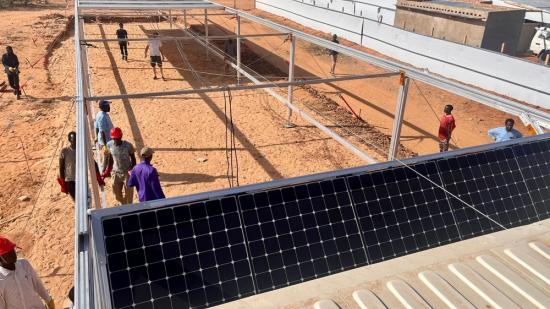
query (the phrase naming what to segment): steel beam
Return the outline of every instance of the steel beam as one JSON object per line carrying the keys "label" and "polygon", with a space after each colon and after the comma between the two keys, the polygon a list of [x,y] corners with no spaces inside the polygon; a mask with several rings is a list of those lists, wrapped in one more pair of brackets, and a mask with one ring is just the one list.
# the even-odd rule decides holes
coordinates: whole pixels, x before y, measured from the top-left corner
{"label": "steel beam", "polygon": [[[288,102],[289,101],[270,88],[265,88],[263,84],[261,88],[262,89],[280,102],[285,105],[299,115],[306,121],[310,123],[342,145],[360,158],[368,163],[376,163],[377,161],[365,152],[354,145],[327,127],[322,124],[314,118],[296,106]],[[231,62],[230,65],[234,68],[240,70],[243,75],[255,84],[262,84],[260,81],[243,69],[239,69],[236,64]],[[215,47],[212,47],[212,52],[218,57],[222,59],[225,58],[222,52]],[[209,47],[205,41],[197,39],[198,43],[206,47]],[[194,35],[189,31],[184,31],[189,34]]]}
{"label": "steel beam", "polygon": [[250,21],[258,23],[275,30],[287,33],[291,33],[298,38],[327,49],[334,50],[344,55],[366,62],[393,72],[404,71],[408,77],[425,83],[480,103],[513,115],[519,116],[523,113],[527,114],[536,122],[540,125],[550,129],[550,114],[517,102],[487,92],[443,77],[424,72],[411,66],[400,63],[387,59],[383,59],[344,45],[334,43],[324,39],[290,28],[251,14],[225,6],[225,11],[242,17]]}
{"label": "steel beam", "polygon": [[[208,18],[208,12],[206,8],[204,11],[204,20],[205,34],[205,38],[206,44],[210,44],[208,43],[209,41],[208,37],[209,35]],[[209,59],[209,49],[210,48],[206,47],[206,58]]]}
{"label": "steel beam", "polygon": [[[266,33],[264,34],[255,34],[241,35],[241,39],[258,38],[264,37],[285,36],[289,35],[286,33]],[[120,40],[116,38],[95,38],[93,39],[82,39],[81,42],[84,43],[89,43],[112,42],[117,42]],[[159,35],[159,39],[163,41],[184,41],[193,40],[193,38],[189,37],[160,36]],[[211,36],[207,36],[209,41],[218,40],[234,39],[238,39],[240,35],[236,34],[234,35]],[[143,37],[139,38],[129,38],[125,41],[134,42],[146,41],[150,40],[150,37]],[[199,36],[202,39],[206,38],[203,36]]]}
{"label": "steel beam", "polygon": [[392,133],[389,150],[388,157],[389,161],[397,159],[400,141],[400,137],[404,115],[408,91],[409,83],[409,79],[402,71],[399,83],[400,83],[399,92],[396,108],[393,125]]}
{"label": "steel beam", "polygon": [[[324,78],[308,80],[295,80],[291,82],[258,82],[253,85],[232,85],[220,87],[213,87],[194,89],[187,89],[170,91],[154,92],[125,94],[103,95],[87,97],[86,100],[92,101],[126,99],[132,99],[156,97],[160,97],[191,94],[204,93],[220,92],[228,90],[233,91],[252,90],[270,88],[277,88],[301,85],[307,85],[322,84],[332,82],[346,81],[355,80],[375,78],[384,78],[398,75],[398,73],[382,73],[378,74],[357,75],[349,76],[345,76],[330,78]],[[242,72],[242,68],[237,69],[237,65],[235,63],[235,69]],[[230,65],[234,65],[231,61]]]}
{"label": "steel beam", "polygon": [[[241,31],[241,21],[240,16],[236,16],[236,26],[237,42],[236,40],[237,48],[237,67],[240,69],[241,67],[241,42],[242,38]],[[240,70],[237,70],[237,83],[240,84],[241,76]]]}
{"label": "steel beam", "polygon": [[75,100],[76,108],[76,126],[77,136],[76,165],[75,169],[76,173],[75,195],[75,225],[74,229],[75,247],[74,267],[75,307],[86,309],[90,308],[90,291],[89,278],[90,271],[88,261],[88,252],[87,233],[88,225],[87,219],[88,201],[87,190],[88,178],[86,166],[87,162],[86,129],[86,116],[84,94],[85,84],[83,76],[82,59],[80,40],[82,33],[82,24],[79,15],[79,11],[78,0],[75,0],[75,21],[74,25],[75,29],[75,49],[76,71],[76,96]]}

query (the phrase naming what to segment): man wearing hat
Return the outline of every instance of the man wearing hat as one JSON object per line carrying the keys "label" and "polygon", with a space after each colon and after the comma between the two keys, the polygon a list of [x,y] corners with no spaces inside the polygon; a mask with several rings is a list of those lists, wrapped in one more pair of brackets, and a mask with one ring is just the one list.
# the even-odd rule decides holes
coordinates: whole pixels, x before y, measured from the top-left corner
{"label": "man wearing hat", "polygon": [[16,245],[7,238],[0,236],[0,308],[19,309],[55,309],[55,305],[53,299],[46,290],[40,278],[26,259],[18,259],[15,250]]}
{"label": "man wearing hat", "polygon": [[113,124],[108,113],[110,112],[110,101],[103,100],[99,102],[99,107],[100,111],[96,115],[94,124],[96,137],[96,141],[100,151],[100,158],[98,158],[101,171],[105,169],[106,160],[107,156],[107,151],[106,146],[110,139],[110,132],[113,127]]}
{"label": "man wearing hat", "polygon": [[128,182],[128,186],[135,187],[137,188],[139,201],[142,202],[166,198],[161,187],[157,170],[151,164],[154,151],[148,147],[144,147],[141,151],[141,163],[135,166],[132,170],[132,172]]}
{"label": "man wearing hat", "polygon": [[103,171],[102,176],[105,177],[113,176],[113,182],[112,187],[116,200],[123,205],[133,203],[133,188],[127,185],[130,172],[136,164],[135,149],[131,143],[122,139],[122,130],[116,126],[110,131],[111,141],[107,142],[108,154],[106,167]]}

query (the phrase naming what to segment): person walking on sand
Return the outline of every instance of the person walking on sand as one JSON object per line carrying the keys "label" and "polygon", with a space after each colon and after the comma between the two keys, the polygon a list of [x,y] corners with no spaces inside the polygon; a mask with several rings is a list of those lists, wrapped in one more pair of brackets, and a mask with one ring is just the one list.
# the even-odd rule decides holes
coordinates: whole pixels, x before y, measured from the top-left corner
{"label": "person walking on sand", "polygon": [[501,127],[490,129],[487,134],[493,138],[495,142],[499,142],[506,141],[514,139],[521,138],[522,134],[520,132],[513,128],[514,124],[515,123],[513,119],[506,119],[505,122],[505,127]]}
{"label": "person walking on sand", "polygon": [[74,202],[75,198],[75,178],[76,166],[76,132],[72,131],[68,135],[69,146],[62,149],[60,154],[59,161],[59,176],[58,181],[61,187],[62,192],[70,195],[71,198]]}
{"label": "person walking on sand", "polygon": [[121,53],[122,59],[123,60],[128,61],[128,48],[129,42],[127,41],[128,35],[127,31],[124,28],[124,27],[123,23],[119,23],[119,29],[117,29],[116,34],[119,41],[119,45]]}
{"label": "person walking on sand", "polygon": [[116,199],[122,205],[133,203],[133,188],[128,185],[128,181],[130,172],[136,164],[135,149],[131,143],[122,139],[123,134],[121,128],[116,127],[111,130],[110,135],[112,140],[107,143],[107,147],[109,152],[106,167],[103,171],[102,176],[107,177],[112,176],[113,178],[112,188]]}
{"label": "person walking on sand", "polygon": [[[59,175],[57,180],[61,188],[61,193],[69,194],[72,200],[75,201],[75,190],[76,168],[76,132],[72,131],[68,135],[69,146],[62,149],[60,154],[59,163]],[[105,184],[99,173],[99,169],[96,163],[95,165],[96,177],[99,186],[103,187]]]}
{"label": "person walking on sand", "polygon": [[454,117],[451,113],[454,107],[450,104],[445,106],[443,116],[441,117],[438,136],[439,136],[439,140],[440,152],[444,152],[448,151],[452,133],[456,126]]}
{"label": "person walking on sand", "polygon": [[46,290],[40,278],[30,264],[26,259],[18,259],[15,249],[16,245],[7,238],[0,236],[0,309],[55,309],[55,303],[53,299]]}
{"label": "person walking on sand", "polygon": [[160,49],[163,44],[159,38],[159,32],[154,32],[152,38],[148,40],[148,43],[145,49],[145,58],[147,58],[148,51],[150,51],[150,63],[153,69],[154,77],[155,81],[157,79],[156,66],[158,66],[161,74],[162,79],[165,80],[164,74],[163,73],[162,62],[165,58]]}
{"label": "person walking on sand", "polygon": [[2,63],[5,69],[10,87],[13,89],[18,101],[20,99],[21,91],[19,83],[19,63],[17,55],[13,52],[13,48],[10,46],[6,46],[6,53],[2,55]]}
{"label": "person walking on sand", "polygon": [[[331,67],[330,74],[335,75],[335,69],[337,61],[338,56],[338,52],[334,50],[330,49],[332,50],[329,50],[329,54],[331,57]],[[334,44],[339,44],[339,41],[336,34],[333,34],[331,42],[336,43]]]}
{"label": "person walking on sand", "polygon": [[100,158],[98,158],[101,170],[105,169],[106,160],[108,151],[106,146],[110,140],[110,130],[114,127],[109,115],[110,109],[110,101],[103,100],[99,102],[99,107],[100,111],[96,114],[95,119],[94,125],[96,137],[96,142],[99,149],[100,154]]}
{"label": "person walking on sand", "polygon": [[148,147],[144,147],[141,151],[141,163],[137,165],[133,168],[128,182],[128,186],[137,188],[139,201],[142,202],[166,198],[161,187],[157,170],[151,164],[154,151]]}

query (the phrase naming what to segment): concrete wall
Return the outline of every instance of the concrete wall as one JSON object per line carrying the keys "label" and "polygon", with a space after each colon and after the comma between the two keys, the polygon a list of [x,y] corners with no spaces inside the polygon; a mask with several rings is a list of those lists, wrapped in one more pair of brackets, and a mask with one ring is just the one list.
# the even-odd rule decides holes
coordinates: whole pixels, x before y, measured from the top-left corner
{"label": "concrete wall", "polygon": [[448,16],[440,14],[415,11],[404,9],[398,9],[396,13],[394,26],[416,33],[471,46],[480,47],[482,42],[485,29],[484,23],[480,20],[461,18],[452,18]]}
{"label": "concrete wall", "polygon": [[504,42],[506,45],[504,52],[510,55],[515,55],[517,50],[525,16],[525,10],[516,10],[512,11],[490,12],[486,23],[485,32],[481,46],[483,48],[495,51],[501,51],[501,46]]}
{"label": "concrete wall", "polygon": [[256,0],[258,8],[289,19],[315,29],[329,33],[334,33],[353,42],[363,45],[393,58],[443,76],[542,107],[550,109],[550,89],[547,84],[550,79],[550,69],[541,65],[487,50],[462,45],[402,30],[398,28],[371,20],[356,17],[290,0]]}

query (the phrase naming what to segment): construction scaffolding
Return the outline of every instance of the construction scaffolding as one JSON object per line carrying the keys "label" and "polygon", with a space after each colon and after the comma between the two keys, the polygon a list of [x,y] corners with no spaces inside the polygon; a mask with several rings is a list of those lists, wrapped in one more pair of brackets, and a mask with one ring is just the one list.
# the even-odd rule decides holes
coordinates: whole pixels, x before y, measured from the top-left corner
{"label": "construction scaffolding", "polygon": [[[293,99],[293,87],[299,85],[325,84],[330,82],[382,78],[399,75],[399,90],[390,146],[388,150],[388,160],[395,160],[399,145],[400,135],[410,79],[414,79],[519,117],[539,133],[543,133],[542,127],[550,128],[550,114],[493,94],[437,76],[388,60],[379,58],[358,50],[331,42],[238,10],[207,1],[194,0],[75,0],[76,99],[77,139],[75,239],[75,308],[112,308],[107,298],[109,294],[100,270],[105,267],[106,261],[100,256],[96,256],[88,211],[92,208],[106,207],[101,201],[98,187],[90,178],[95,172],[92,154],[93,129],[91,107],[90,103],[98,100],[142,98],[256,89],[264,91],[288,108],[288,119],[284,126],[291,127],[290,116],[295,113],[342,145],[367,163],[376,163],[375,159],[295,105]],[[120,94],[92,94],[87,49],[90,43],[118,41],[118,39],[91,39],[84,36],[84,19],[95,16],[137,17],[157,16],[182,30],[184,37],[161,37],[167,41],[193,40],[204,47],[208,56],[213,55],[225,61],[236,70],[238,84],[219,87],[205,87],[198,89],[183,89],[159,92]],[[385,73],[296,80],[294,76],[295,68],[295,51],[297,38],[384,69]],[[241,46],[243,40],[270,36],[287,36],[290,46],[288,76],[285,82],[262,82],[241,63]],[[224,36],[208,36],[209,16],[231,16],[236,18],[236,34]],[[266,26],[277,33],[242,35],[240,30],[242,19]],[[236,38],[237,59],[230,59],[211,42]],[[204,15],[205,34],[200,36],[189,30],[187,17]],[[175,16],[184,16],[183,27],[173,20]],[[287,89],[287,97],[274,90],[283,87]],[[155,207],[163,206],[166,202],[161,200],[153,203]],[[189,10],[204,10],[204,14],[188,13]],[[130,38],[128,41],[145,41],[149,38]],[[244,79],[250,80],[251,84],[243,84]],[[120,16],[111,11],[121,11]]]}

